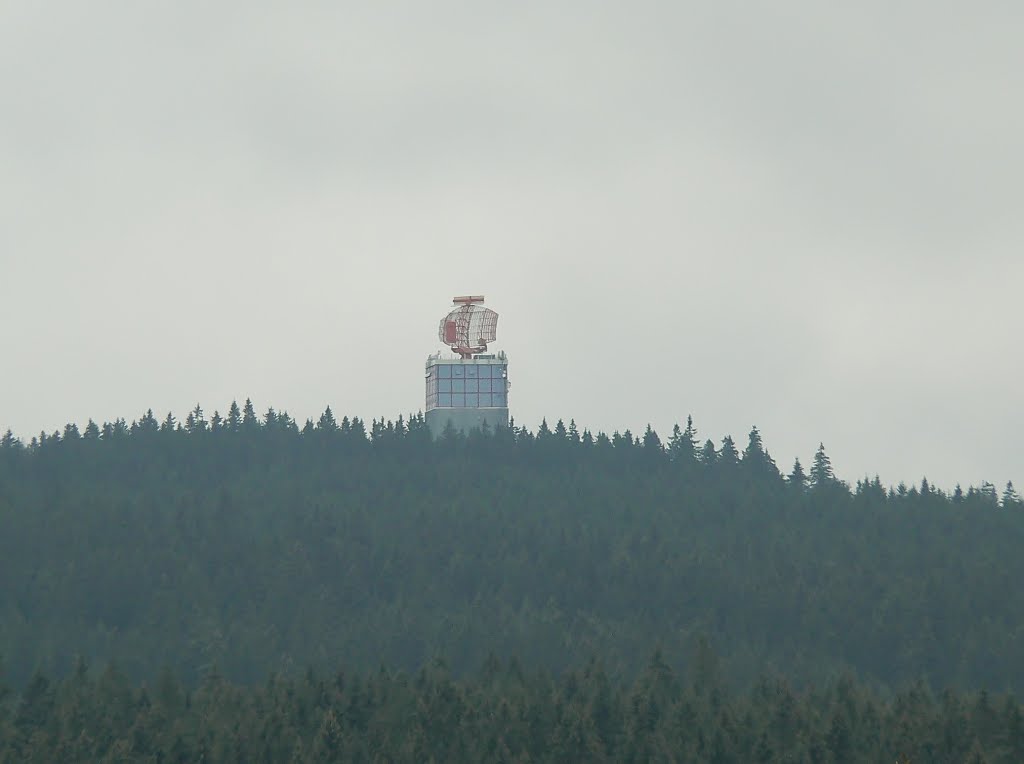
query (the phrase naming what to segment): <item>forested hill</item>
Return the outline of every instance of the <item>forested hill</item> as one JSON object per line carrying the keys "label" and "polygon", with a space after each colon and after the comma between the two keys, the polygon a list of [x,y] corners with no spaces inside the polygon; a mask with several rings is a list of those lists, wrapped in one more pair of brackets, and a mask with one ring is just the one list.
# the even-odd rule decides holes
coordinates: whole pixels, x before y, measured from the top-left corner
{"label": "forested hill", "polygon": [[228,416],[205,418],[197,408],[180,426],[172,417],[76,427],[23,444],[9,434],[0,443],[0,644],[10,678],[22,685],[34,669],[65,674],[79,653],[97,664],[113,658],[131,677],[153,677],[164,665],[193,681],[213,666],[233,681],[252,682],[306,668],[416,668],[441,654],[458,674],[481,667],[489,653],[517,657],[524,665],[558,671],[598,657],[612,674],[631,675],[659,644],[668,662],[682,662],[703,635],[720,655],[726,677],[745,684],[767,671],[780,671],[795,681],[818,680],[848,668],[867,681],[894,685],[921,678],[934,684],[1024,690],[1024,507],[1012,489],[1000,497],[990,485],[949,496],[926,485],[888,491],[875,479],[849,486],[836,480],[823,448],[808,469],[782,476],[753,430],[741,451],[731,438],[700,444],[691,425],[663,441],[653,432],[605,437],[559,425],[431,440],[420,416],[392,423],[337,422],[331,412],[301,428],[285,415],[232,408]]}

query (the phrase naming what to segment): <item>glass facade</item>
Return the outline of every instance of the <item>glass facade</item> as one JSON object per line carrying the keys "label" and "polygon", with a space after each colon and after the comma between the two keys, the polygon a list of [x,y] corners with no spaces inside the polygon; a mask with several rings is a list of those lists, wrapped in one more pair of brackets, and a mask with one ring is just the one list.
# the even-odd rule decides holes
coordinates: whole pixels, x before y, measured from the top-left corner
{"label": "glass facade", "polygon": [[453,362],[432,364],[427,368],[426,383],[426,411],[436,408],[503,408],[508,406],[507,385],[507,365],[503,363],[476,364]]}

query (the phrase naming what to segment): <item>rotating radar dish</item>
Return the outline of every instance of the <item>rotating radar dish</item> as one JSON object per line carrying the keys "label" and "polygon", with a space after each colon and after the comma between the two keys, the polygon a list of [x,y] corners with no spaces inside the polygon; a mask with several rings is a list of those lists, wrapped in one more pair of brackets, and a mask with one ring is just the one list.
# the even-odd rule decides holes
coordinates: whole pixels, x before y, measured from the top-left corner
{"label": "rotating radar dish", "polygon": [[489,343],[496,341],[496,329],[498,314],[493,310],[483,307],[484,296],[473,296],[453,297],[454,308],[439,322],[439,339],[463,358],[471,358],[473,354],[485,352]]}

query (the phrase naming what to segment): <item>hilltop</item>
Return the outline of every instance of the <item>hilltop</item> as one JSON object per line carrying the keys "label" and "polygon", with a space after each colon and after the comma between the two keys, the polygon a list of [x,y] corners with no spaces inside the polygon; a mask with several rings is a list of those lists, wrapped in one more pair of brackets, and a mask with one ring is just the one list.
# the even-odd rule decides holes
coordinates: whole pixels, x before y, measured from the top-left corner
{"label": "hilltop", "polygon": [[325,415],[303,427],[272,409],[259,418],[249,405],[208,419],[198,407],[181,423],[147,414],[134,421],[75,427],[23,443],[9,434],[0,443],[0,576],[8,594],[0,604],[0,652],[17,683],[37,668],[66,672],[78,654],[99,663],[112,659],[132,677],[151,677],[167,665],[191,682],[214,666],[233,681],[260,682],[270,673],[347,665],[365,671],[382,664],[412,670],[441,655],[457,674],[480,667],[490,653],[517,657],[526,665],[559,672],[598,657],[613,675],[632,675],[659,645],[669,661],[683,661],[702,637],[714,645],[727,680],[744,686],[766,671],[780,671],[798,682],[820,680],[847,669],[870,683],[890,685],[921,678],[934,684],[1019,690],[1024,684],[1024,594],[1015,582],[1024,579],[1024,506],[1010,488],[1001,498],[990,485],[947,494],[928,485],[887,489],[875,479],[848,485],[836,478],[823,446],[806,472],[799,464],[783,476],[753,428],[741,450],[731,437],[700,441],[691,421],[664,441],[653,431],[595,435],[561,423],[431,440],[420,415],[389,422]]}

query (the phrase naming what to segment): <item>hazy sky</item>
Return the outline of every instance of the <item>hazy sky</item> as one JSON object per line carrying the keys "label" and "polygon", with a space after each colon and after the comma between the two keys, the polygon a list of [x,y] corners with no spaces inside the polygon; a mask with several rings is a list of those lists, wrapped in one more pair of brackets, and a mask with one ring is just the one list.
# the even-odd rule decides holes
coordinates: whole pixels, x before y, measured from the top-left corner
{"label": "hazy sky", "polygon": [[422,408],[424,356],[438,348],[437,324],[455,294],[482,293],[500,314],[498,345],[510,355],[511,407],[519,424],[574,417],[582,428],[641,431],[649,421],[663,435],[692,412],[701,437],[745,439],[754,423],[784,469],[824,442],[841,477],[954,483],[1024,481],[1022,382],[1024,371],[1024,99],[1023,6],[1018,2],[516,2],[265,2],[0,0],[0,425],[26,437],[74,421],[185,412],[199,401],[209,414],[249,395],[261,412],[271,405],[304,421],[330,404],[338,414],[389,418]]}

